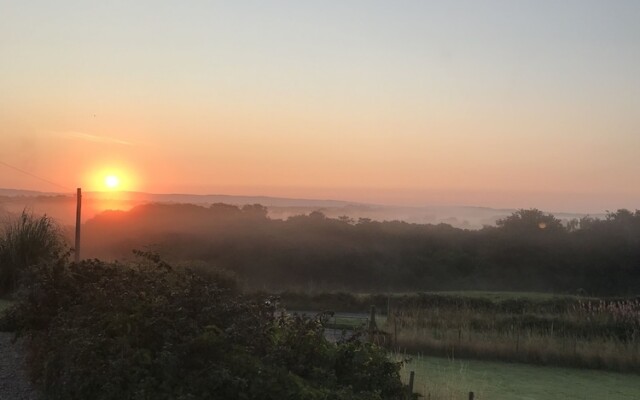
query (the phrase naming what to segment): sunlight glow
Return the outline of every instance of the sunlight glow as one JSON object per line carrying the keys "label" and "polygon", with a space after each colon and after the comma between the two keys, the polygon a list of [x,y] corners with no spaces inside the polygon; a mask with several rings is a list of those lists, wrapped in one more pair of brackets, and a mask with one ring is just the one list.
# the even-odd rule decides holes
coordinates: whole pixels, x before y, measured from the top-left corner
{"label": "sunlight glow", "polygon": [[105,183],[106,187],[110,189],[114,189],[118,187],[120,183],[120,179],[116,176],[114,175],[110,175],[105,177]]}

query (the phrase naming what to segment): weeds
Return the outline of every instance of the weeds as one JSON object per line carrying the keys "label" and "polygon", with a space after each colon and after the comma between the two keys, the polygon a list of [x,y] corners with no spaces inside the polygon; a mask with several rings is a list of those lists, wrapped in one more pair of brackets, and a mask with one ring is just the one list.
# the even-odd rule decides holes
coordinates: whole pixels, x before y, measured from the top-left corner
{"label": "weeds", "polygon": [[43,261],[49,261],[55,259],[64,248],[64,239],[57,224],[49,217],[45,215],[38,217],[24,210],[20,215],[5,222],[0,237],[0,294],[5,294],[15,289],[26,268]]}

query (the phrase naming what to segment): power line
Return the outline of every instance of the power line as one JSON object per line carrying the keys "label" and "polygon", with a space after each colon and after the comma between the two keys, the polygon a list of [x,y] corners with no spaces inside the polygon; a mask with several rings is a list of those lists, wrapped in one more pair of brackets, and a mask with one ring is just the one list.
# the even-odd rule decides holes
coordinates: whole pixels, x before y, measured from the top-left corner
{"label": "power line", "polygon": [[0,164],[1,164],[9,168],[27,175],[31,177],[47,183],[49,184],[65,190],[66,191],[72,191],[73,189],[63,186],[45,178],[43,178],[30,172],[26,171],[22,169],[9,164],[5,162],[0,160]]}

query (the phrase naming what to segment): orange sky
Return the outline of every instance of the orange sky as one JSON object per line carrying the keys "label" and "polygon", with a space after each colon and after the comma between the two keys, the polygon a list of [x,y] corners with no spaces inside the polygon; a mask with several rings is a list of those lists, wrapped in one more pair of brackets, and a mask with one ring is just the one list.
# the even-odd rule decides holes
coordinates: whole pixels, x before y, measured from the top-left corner
{"label": "orange sky", "polygon": [[[569,2],[559,5],[489,1],[482,8],[471,2],[438,3],[400,2],[391,10],[379,2],[356,2],[352,5],[303,5],[293,1],[275,5],[182,5],[171,3],[85,5],[62,1],[57,6],[10,4],[0,11],[0,160],[71,189],[102,190],[105,175],[118,174],[122,189],[155,192],[221,193],[340,199],[391,204],[456,204],[498,207],[537,207],[549,210],[599,212],[609,209],[639,207],[640,185],[634,184],[640,174],[640,77],[640,9],[635,2],[620,2],[606,7],[596,2]],[[0,187],[55,191],[63,190],[0,165]]]}

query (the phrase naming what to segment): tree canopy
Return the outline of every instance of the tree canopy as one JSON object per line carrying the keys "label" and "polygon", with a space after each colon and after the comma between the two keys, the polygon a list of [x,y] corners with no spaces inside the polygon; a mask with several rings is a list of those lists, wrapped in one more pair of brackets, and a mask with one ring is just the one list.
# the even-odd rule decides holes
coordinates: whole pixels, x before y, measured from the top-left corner
{"label": "tree canopy", "polygon": [[536,209],[520,210],[498,222],[497,226],[474,231],[455,228],[445,224],[414,224],[398,221],[379,222],[368,219],[328,218],[319,212],[291,217],[286,220],[269,219],[262,208],[255,206],[241,208],[218,204],[208,208],[190,205],[144,205],[127,212],[103,213],[85,224],[85,252],[90,256],[125,259],[130,257],[131,249],[149,248],[176,262],[195,261],[206,268],[221,268],[234,272],[249,288],[277,290],[298,289],[375,291],[434,290],[517,290],[573,293],[585,291],[591,294],[640,294],[640,213],[622,210],[610,213],[603,219],[585,218],[565,224],[556,217]]}

